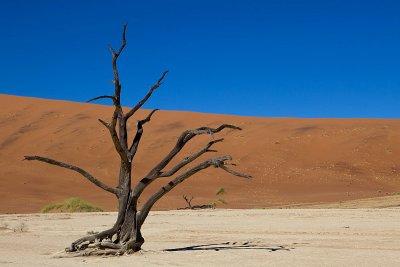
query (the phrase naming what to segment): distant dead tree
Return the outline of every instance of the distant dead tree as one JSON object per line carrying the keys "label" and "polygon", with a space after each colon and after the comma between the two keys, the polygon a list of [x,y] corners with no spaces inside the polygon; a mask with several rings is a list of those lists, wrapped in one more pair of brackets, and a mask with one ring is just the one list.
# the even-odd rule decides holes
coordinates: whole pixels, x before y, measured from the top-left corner
{"label": "distant dead tree", "polygon": [[191,201],[195,198],[192,196],[188,197],[187,195],[184,195],[182,196],[185,201],[187,205],[185,209],[193,209],[193,207],[191,203]]}
{"label": "distant dead tree", "polygon": [[196,205],[192,205],[191,201],[192,202],[194,198],[193,196],[188,197],[189,196],[185,195],[182,196],[185,201],[187,205],[186,207],[182,208],[177,208],[181,210],[188,209],[194,210],[203,209],[214,209],[215,207],[215,205],[211,204]]}
{"label": "distant dead tree", "polygon": [[[210,158],[181,172],[179,171],[207,152],[216,151],[209,148],[215,144],[224,140],[222,139],[212,140],[195,153],[186,157],[172,168],[165,170],[167,166],[178,154],[190,140],[199,135],[206,134],[215,134],[225,129],[242,130],[238,126],[223,124],[216,128],[204,127],[184,131],[179,137],[170,152],[141,179],[132,187],[131,177],[133,161],[143,134],[143,126],[150,121],[157,109],[152,110],[145,118],[137,121],[136,126],[136,131],[132,138],[128,138],[127,122],[143,105],[151,96],[155,90],[159,88],[167,75],[168,71],[164,71],[156,82],[152,85],[147,93],[135,106],[125,113],[121,105],[121,84],[117,65],[117,61],[126,46],[126,36],[127,24],[123,28],[121,45],[117,51],[110,46],[112,61],[114,95],[102,95],[89,100],[89,102],[101,99],[109,99],[113,101],[114,111],[110,122],[98,119],[109,131],[114,147],[120,158],[120,167],[118,181],[118,185],[114,187],[107,185],[82,168],[42,156],[25,156],[25,160],[36,160],[75,171],[100,188],[116,196],[118,203],[118,214],[115,224],[110,229],[78,239],[69,246],[65,251],[77,253],[73,255],[119,255],[139,251],[144,241],[141,231],[142,226],[154,204],[175,187],[193,175],[212,166],[223,170],[233,175],[246,178],[251,178],[251,176],[235,171],[228,167],[231,156],[227,155]],[[175,176],[176,176],[157,191],[138,210],[138,200],[144,190],[153,182],[158,179]]]}

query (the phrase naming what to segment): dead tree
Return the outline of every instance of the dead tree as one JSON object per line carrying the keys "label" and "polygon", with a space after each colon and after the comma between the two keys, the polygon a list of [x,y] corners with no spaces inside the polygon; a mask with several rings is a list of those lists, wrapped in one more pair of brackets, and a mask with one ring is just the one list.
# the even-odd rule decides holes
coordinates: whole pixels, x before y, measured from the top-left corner
{"label": "dead tree", "polygon": [[191,204],[191,203],[194,198],[192,195],[189,199],[187,195],[184,195],[182,196],[185,201],[187,205],[186,207],[182,208],[178,208],[178,210],[190,209],[190,210],[207,209],[215,209],[215,205],[213,204],[194,205]]}
{"label": "dead tree", "polygon": [[[168,72],[164,71],[159,78],[142,99],[126,113],[122,110],[121,101],[121,85],[117,62],[126,45],[126,25],[123,26],[121,46],[116,50],[109,46],[112,58],[114,95],[102,95],[89,100],[89,102],[101,99],[110,99],[113,103],[114,109],[110,123],[99,118],[100,123],[104,125],[108,130],[117,153],[120,159],[120,167],[118,181],[118,185],[114,187],[107,185],[80,167],[42,156],[25,156],[26,160],[35,160],[65,168],[79,173],[95,185],[115,196],[118,202],[118,213],[116,221],[110,229],[91,235],[80,238],[71,244],[65,251],[74,252],[78,255],[119,255],[139,251],[144,241],[141,231],[142,226],[154,204],[166,194],[179,184],[193,175],[209,167],[219,168],[233,175],[250,179],[250,176],[233,170],[227,166],[232,157],[227,155],[210,158],[187,169],[182,170],[205,153],[213,151],[210,147],[224,139],[217,139],[209,142],[195,153],[186,157],[170,169],[166,170],[167,166],[187,144],[191,140],[198,135],[218,133],[225,129],[241,130],[238,126],[223,124],[215,128],[207,127],[202,127],[185,131],[180,135],[171,151],[141,179],[132,186],[132,172],[133,160],[138,149],[144,129],[144,125],[149,122],[157,110],[153,110],[143,119],[137,121],[135,133],[129,139],[127,127],[127,122],[143,105],[162,84]],[[155,180],[172,176],[177,175],[157,191],[138,210],[138,200],[144,190]]]}
{"label": "dead tree", "polygon": [[182,196],[185,201],[187,205],[185,208],[186,209],[193,209],[193,207],[191,203],[191,202],[194,198],[192,195],[190,198],[186,195],[184,195]]}

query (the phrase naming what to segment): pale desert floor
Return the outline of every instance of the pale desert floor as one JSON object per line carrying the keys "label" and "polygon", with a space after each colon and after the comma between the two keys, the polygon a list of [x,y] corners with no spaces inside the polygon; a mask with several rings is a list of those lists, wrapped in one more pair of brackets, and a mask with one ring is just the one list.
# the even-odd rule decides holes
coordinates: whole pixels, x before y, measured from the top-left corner
{"label": "pale desert floor", "polygon": [[[130,265],[139,266],[149,265],[204,266],[322,266],[400,266],[400,208],[369,209],[281,209],[174,211],[158,211],[151,213],[143,229],[146,242],[143,247],[143,251],[134,255],[117,257],[56,258],[68,243],[86,234],[88,230],[98,231],[110,227],[115,219],[116,213],[53,214],[0,215],[0,265],[21,266],[126,266]],[[24,232],[12,231],[22,223],[26,225]]]}

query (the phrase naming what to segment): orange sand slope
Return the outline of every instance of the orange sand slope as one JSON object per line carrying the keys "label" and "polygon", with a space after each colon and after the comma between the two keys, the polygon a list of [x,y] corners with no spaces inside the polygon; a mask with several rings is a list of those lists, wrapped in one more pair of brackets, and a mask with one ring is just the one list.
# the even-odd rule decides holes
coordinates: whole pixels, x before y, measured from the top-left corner
{"label": "orange sand slope", "polygon": [[[177,160],[181,159],[198,148],[212,138],[223,137],[225,141],[214,146],[219,152],[207,156],[229,154],[233,156],[238,169],[254,176],[251,181],[231,176],[221,170],[209,169],[192,177],[172,191],[157,205],[156,209],[171,209],[184,206],[183,194],[194,195],[193,204],[206,204],[216,199],[215,192],[222,187],[227,191],[223,199],[228,203],[220,207],[239,208],[257,208],[305,203],[330,202],[389,195],[400,191],[400,120],[346,119],[273,119],[168,111],[160,111],[144,129],[144,136],[134,163],[134,179],[140,178],[172,148],[177,137],[183,130],[200,126],[217,126],[222,123],[230,123],[243,127],[242,131],[229,130],[214,136],[201,136],[192,141]],[[47,203],[62,200],[71,196],[82,197],[108,210],[115,209],[115,201],[109,193],[103,191],[73,172],[38,162],[22,161],[24,155],[42,155],[80,166],[110,185],[115,185],[118,172],[118,159],[106,130],[96,118],[110,119],[112,107],[97,105],[0,95],[0,213],[36,212]],[[143,197],[147,197],[160,185],[168,182],[165,177],[153,185]],[[140,111],[135,119],[143,118],[146,111]],[[129,127],[134,131],[135,118]]]}

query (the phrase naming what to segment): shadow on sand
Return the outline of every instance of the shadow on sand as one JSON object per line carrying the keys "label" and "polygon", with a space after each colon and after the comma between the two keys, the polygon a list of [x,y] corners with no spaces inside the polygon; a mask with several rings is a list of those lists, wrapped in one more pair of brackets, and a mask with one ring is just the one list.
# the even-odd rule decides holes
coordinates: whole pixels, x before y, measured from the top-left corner
{"label": "shadow on sand", "polygon": [[247,249],[252,250],[250,249],[261,250],[266,250],[270,252],[278,251],[282,250],[289,251],[291,250],[282,245],[277,245],[269,246],[258,244],[253,244],[249,242],[240,243],[238,242],[224,242],[226,243],[209,244],[201,245],[197,245],[177,248],[167,249],[163,250],[166,251],[170,252],[185,251],[211,251],[209,250],[218,251],[222,250],[243,249]]}

